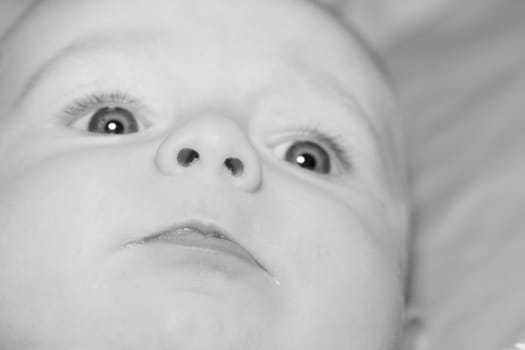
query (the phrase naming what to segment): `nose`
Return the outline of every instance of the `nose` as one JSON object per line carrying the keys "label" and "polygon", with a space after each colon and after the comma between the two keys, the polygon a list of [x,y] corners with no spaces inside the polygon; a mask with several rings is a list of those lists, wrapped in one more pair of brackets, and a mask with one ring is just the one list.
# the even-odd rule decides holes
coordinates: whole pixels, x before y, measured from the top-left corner
{"label": "nose", "polygon": [[234,120],[220,116],[200,116],[173,130],[162,142],[158,148],[155,161],[157,169],[164,175],[174,175],[192,171],[225,178],[241,190],[252,192],[256,191],[261,185],[262,178],[260,158],[242,129]]}

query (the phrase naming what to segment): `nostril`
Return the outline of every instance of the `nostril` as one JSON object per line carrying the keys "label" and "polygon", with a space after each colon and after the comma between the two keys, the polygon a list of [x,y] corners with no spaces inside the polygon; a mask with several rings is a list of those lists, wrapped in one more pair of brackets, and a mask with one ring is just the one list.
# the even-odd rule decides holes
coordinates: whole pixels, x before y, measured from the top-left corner
{"label": "nostril", "polygon": [[185,148],[180,151],[179,152],[177,156],[177,160],[180,165],[184,167],[188,167],[193,163],[198,160],[200,156],[198,152],[193,149],[187,148]]}
{"label": "nostril", "polygon": [[242,161],[240,159],[236,158],[229,158],[225,160],[224,164],[229,171],[231,172],[233,176],[238,177],[242,176],[244,172],[244,165]]}

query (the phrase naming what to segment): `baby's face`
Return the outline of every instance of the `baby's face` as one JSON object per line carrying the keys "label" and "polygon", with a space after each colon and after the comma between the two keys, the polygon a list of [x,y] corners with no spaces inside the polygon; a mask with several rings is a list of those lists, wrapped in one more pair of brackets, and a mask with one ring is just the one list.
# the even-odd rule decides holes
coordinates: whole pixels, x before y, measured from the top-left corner
{"label": "baby's face", "polygon": [[391,99],[383,80],[355,39],[329,16],[306,2],[277,0],[222,0],[218,1],[164,0],[59,0],[42,2],[11,32],[4,43],[0,74],[0,348],[13,350],[132,349],[282,350],[287,349],[375,350],[392,349],[398,332],[403,305],[403,232],[405,219],[395,138],[391,133]]}

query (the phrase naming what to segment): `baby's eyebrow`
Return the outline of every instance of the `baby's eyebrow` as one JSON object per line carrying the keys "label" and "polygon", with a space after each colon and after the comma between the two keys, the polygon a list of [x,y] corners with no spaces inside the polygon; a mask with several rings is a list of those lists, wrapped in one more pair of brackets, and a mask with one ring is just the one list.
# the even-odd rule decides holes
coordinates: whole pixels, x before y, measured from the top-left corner
{"label": "baby's eyebrow", "polygon": [[73,59],[77,57],[85,56],[88,53],[97,48],[94,46],[92,41],[84,41],[86,42],[75,43],[67,46],[61,49],[38,66],[26,81],[22,88],[20,93],[15,100],[17,105],[24,101],[27,97],[36,87],[43,80],[58,66],[62,63]]}
{"label": "baby's eyebrow", "polygon": [[[48,75],[57,67],[66,62],[82,58],[84,63],[86,57],[93,57],[94,53],[103,51],[105,54],[118,51],[115,45],[115,38],[119,35],[116,33],[114,37],[104,38],[98,36],[82,38],[59,49],[35,68],[34,72],[30,74],[26,81],[23,85],[20,93],[15,100],[18,105],[26,99],[28,95],[32,92],[41,81],[45,80]],[[126,34],[128,36],[119,37],[119,42],[124,43],[129,40],[135,43],[139,40],[146,42],[150,42],[155,39],[158,33],[152,32],[142,32],[138,35],[134,32]]]}
{"label": "baby's eyebrow", "polygon": [[107,38],[102,38],[98,36],[82,38],[59,49],[51,56],[44,60],[29,76],[23,86],[20,93],[15,100],[18,105],[26,99],[28,95],[32,92],[39,83],[43,80],[58,66],[68,61],[83,58],[85,63],[85,58],[97,52],[104,51],[104,54],[117,51],[115,44],[115,38],[118,37],[120,43],[126,43],[128,40],[134,43],[140,40],[149,43],[155,40],[159,40],[160,34],[156,32],[142,31],[138,31],[139,35],[135,32],[127,33],[121,37],[117,32],[114,36]]}

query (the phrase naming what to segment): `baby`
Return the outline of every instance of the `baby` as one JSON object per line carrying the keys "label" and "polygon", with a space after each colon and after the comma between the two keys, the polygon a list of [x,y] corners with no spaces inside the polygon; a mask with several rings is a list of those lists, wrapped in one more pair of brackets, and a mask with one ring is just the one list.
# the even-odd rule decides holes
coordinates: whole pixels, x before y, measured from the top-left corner
{"label": "baby", "polygon": [[396,350],[403,322],[407,217],[403,166],[394,99],[379,69],[354,33],[322,7],[303,0],[46,0],[38,2],[13,26],[2,41],[0,68],[0,333],[0,350],[212,349],[217,350]]}

